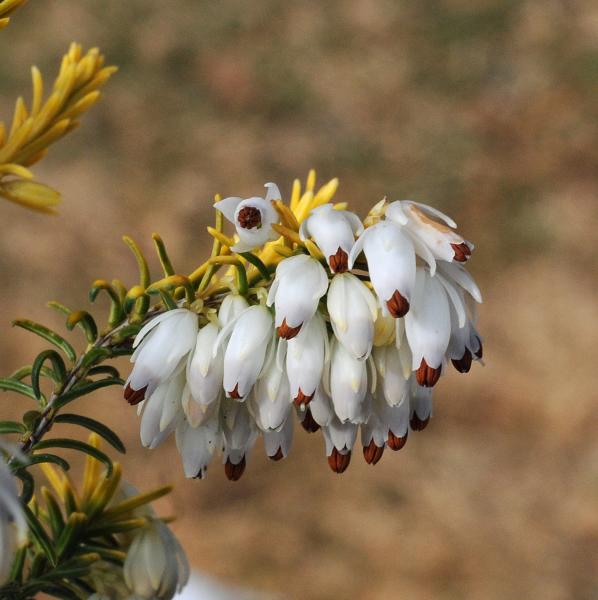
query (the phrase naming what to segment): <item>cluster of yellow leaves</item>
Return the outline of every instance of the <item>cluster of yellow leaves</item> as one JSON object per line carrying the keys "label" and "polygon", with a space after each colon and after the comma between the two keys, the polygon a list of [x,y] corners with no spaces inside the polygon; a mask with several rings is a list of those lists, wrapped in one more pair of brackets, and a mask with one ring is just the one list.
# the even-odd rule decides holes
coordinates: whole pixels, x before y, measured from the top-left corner
{"label": "cluster of yellow leaves", "polygon": [[[60,194],[48,186],[35,181],[29,167],[45,156],[49,146],[75,128],[81,115],[99,100],[100,94],[99,90],[117,69],[113,66],[104,66],[104,58],[96,47],[84,54],[80,45],[73,43],[63,58],[59,72],[48,98],[44,101],[44,83],[40,72],[36,67],[32,68],[33,91],[31,104],[29,108],[22,96],[17,99],[12,124],[9,131],[0,121],[0,195],[9,200],[38,211],[52,213],[60,200]],[[14,9],[20,2],[8,0]],[[0,11],[6,2],[0,3]]]}
{"label": "cluster of yellow leaves", "polygon": [[16,9],[24,4],[28,0],[0,0],[0,30],[7,26],[10,20],[8,16]]}

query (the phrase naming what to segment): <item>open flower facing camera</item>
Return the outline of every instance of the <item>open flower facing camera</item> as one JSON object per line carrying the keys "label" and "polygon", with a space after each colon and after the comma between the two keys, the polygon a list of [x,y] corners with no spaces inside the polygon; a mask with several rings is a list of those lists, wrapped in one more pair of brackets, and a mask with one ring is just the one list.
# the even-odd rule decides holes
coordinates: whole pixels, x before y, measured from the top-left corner
{"label": "open flower facing camera", "polygon": [[[250,452],[258,437],[263,435],[267,457],[277,461],[287,456],[292,442],[294,413],[308,433],[322,429],[330,468],[339,473],[346,469],[359,431],[366,462],[376,464],[386,448],[402,449],[410,430],[424,430],[432,414],[432,389],[449,363],[462,373],[468,372],[473,361],[482,359],[482,342],[475,326],[475,303],[481,302],[480,291],[465,267],[474,246],[455,231],[455,222],[434,208],[410,201],[380,202],[363,221],[342,203],[333,204],[336,179],[316,191],[313,171],[303,194],[296,180],[288,205],[282,201],[278,186],[268,183],[266,198],[225,198],[214,205],[236,228],[231,239],[222,230],[222,218],[217,218],[217,228],[207,228],[216,241],[211,259],[198,270],[202,279],[188,280],[187,299],[179,302],[173,274],[151,286],[165,295],[167,287],[175,293],[142,328],[134,341],[133,369],[125,387],[125,398],[140,410],[142,444],[153,449],[174,432],[187,476],[203,478],[214,455],[221,454],[227,477],[235,481],[244,473]],[[216,270],[229,266],[221,275]]]}

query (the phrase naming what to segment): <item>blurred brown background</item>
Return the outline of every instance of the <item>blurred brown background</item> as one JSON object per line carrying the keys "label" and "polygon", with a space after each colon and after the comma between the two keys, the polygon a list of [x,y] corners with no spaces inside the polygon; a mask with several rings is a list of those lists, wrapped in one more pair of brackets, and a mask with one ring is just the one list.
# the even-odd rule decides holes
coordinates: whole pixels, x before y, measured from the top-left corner
{"label": "blurred brown background", "polygon": [[[598,205],[598,6],[591,0],[304,1],[56,1],[30,2],[0,36],[0,105],[7,120],[17,93],[29,93],[29,64],[38,64],[49,81],[70,40],[99,46],[121,69],[79,131],[60,143],[36,169],[39,179],[62,190],[65,199],[58,219],[34,215],[2,201],[0,207],[0,365],[3,375],[30,360],[41,346],[31,335],[10,328],[10,319],[21,315],[63,326],[44,305],[49,298],[86,308],[88,286],[96,277],[120,277],[132,285],[136,271],[120,235],[130,233],[150,252],[152,230],[163,234],[179,271],[190,271],[205,255],[212,194],[252,195],[273,179],[287,195],[293,178],[316,166],[321,181],[340,176],[339,196],[361,211],[384,196],[416,199],[443,208],[459,222],[461,231],[479,246],[470,265],[487,299],[480,312],[487,365],[463,377],[452,371],[436,389],[435,417],[425,433],[415,433],[399,455],[388,452],[376,468],[367,467],[358,451],[347,473],[336,477],[326,465],[321,437],[298,431],[292,456],[282,463],[267,462],[259,445],[241,482],[230,484],[215,464],[206,482],[184,481],[173,442],[151,453],[139,446],[137,417],[115,390],[81,401],[80,411],[105,418],[128,443],[125,471],[140,488],[175,481],[177,490],[161,511],[180,515],[175,526],[195,567],[228,582],[299,598],[512,599],[590,599],[598,597],[598,445],[596,407],[598,324]],[[29,408],[20,397],[5,395],[0,400],[17,415]]]}

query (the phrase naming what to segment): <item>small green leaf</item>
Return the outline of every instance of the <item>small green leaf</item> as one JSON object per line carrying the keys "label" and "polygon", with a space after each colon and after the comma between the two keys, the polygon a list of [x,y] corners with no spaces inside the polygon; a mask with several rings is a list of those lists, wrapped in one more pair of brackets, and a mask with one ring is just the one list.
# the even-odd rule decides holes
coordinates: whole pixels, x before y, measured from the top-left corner
{"label": "small green leaf", "polygon": [[117,368],[111,365],[99,365],[89,369],[88,376],[92,376],[102,374],[106,374],[112,377],[116,378],[120,378],[120,374]]}
{"label": "small green leaf", "polygon": [[6,434],[17,433],[22,434],[26,432],[26,427],[21,423],[13,421],[0,421],[0,434]]}
{"label": "small green leaf", "polygon": [[52,533],[54,539],[57,540],[65,525],[61,508],[55,497],[49,489],[44,487],[42,490],[42,494],[45,500],[49,523]]}
{"label": "small green leaf", "polygon": [[34,431],[39,421],[42,416],[41,412],[37,410],[31,410],[26,412],[25,412],[22,419],[28,431]]}
{"label": "small green leaf", "polygon": [[65,339],[55,332],[42,325],[26,319],[21,319],[13,321],[13,326],[17,326],[32,332],[53,344],[63,351],[72,362],[75,362],[77,357],[75,350]]}
{"label": "small green leaf", "polygon": [[124,316],[121,296],[115,286],[104,280],[95,280],[89,293],[90,302],[94,303],[100,291],[103,290],[107,292],[111,299],[111,307],[108,321],[110,326],[113,327],[123,320]]}
{"label": "small green leaf", "polygon": [[178,306],[175,300],[169,292],[165,290],[159,290],[160,295],[163,303],[167,310],[172,310],[178,308]]}
{"label": "small green leaf", "polygon": [[169,276],[174,275],[175,271],[173,267],[169,257],[164,243],[161,237],[157,233],[153,233],[152,236],[160,262],[164,272],[165,276]]}
{"label": "small green leaf", "polygon": [[88,521],[87,517],[84,513],[74,512],[69,515],[65,526],[56,543],[56,551],[59,558],[67,554],[72,547],[77,544],[79,536],[85,527]]}
{"label": "small green leaf", "polygon": [[53,439],[46,439],[39,442],[34,446],[35,450],[39,450],[51,448],[60,448],[77,450],[90,455],[106,465],[107,471],[107,476],[111,476],[113,467],[111,459],[103,452],[92,446],[84,442],[63,438],[55,438]]}
{"label": "small green leaf", "polygon": [[257,256],[250,252],[243,252],[239,254],[257,268],[264,279],[268,280],[271,278],[271,274],[266,266]]}
{"label": "small green leaf", "polygon": [[33,495],[34,491],[34,480],[32,476],[29,472],[22,468],[15,472],[15,476],[21,480],[22,484],[22,488],[20,498],[21,502],[25,505],[27,505],[31,499]]}
{"label": "small green leaf", "polygon": [[53,370],[60,382],[63,383],[66,378],[66,368],[62,357],[55,350],[49,349],[40,353],[36,358],[32,366],[31,379],[32,386],[37,398],[41,399],[40,381],[41,369],[45,361],[49,359],[52,364]]}
{"label": "small green leaf", "polygon": [[88,429],[98,434],[117,450],[124,454],[126,450],[124,445],[118,436],[109,428],[100,422],[90,418],[75,414],[67,414],[58,414],[53,421],[56,423],[65,423],[79,425]]}
{"label": "small green leaf", "polygon": [[68,317],[66,323],[67,329],[72,330],[75,326],[79,326],[84,332],[87,340],[89,344],[93,344],[96,340],[98,336],[98,331],[96,323],[91,314],[86,311],[74,311]]}
{"label": "small green leaf", "polygon": [[70,469],[70,465],[67,461],[60,457],[56,455],[48,453],[40,453],[31,455],[29,463],[31,465],[45,463],[51,463],[61,467],[64,471],[68,471]]}
{"label": "small green leaf", "polygon": [[111,352],[109,348],[103,347],[95,347],[88,351],[83,358],[81,362],[81,368],[84,369],[111,356]]}
{"label": "small green leaf", "polygon": [[131,238],[127,236],[123,236],[123,240],[133,253],[137,261],[140,277],[140,284],[143,288],[147,288],[150,284],[151,279],[148,264],[141,250],[135,241]]}
{"label": "small green leaf", "polygon": [[102,388],[114,385],[118,385],[120,386],[124,385],[124,381],[119,378],[106,378],[96,381],[82,384],[59,396],[58,396],[54,402],[54,408],[57,409],[64,407],[65,405],[78,398],[84,396]]}
{"label": "small green leaf", "polygon": [[39,547],[42,550],[50,564],[54,566],[56,565],[56,554],[52,542],[41,523],[28,506],[24,504],[23,509],[28,525],[30,533],[34,541]]}
{"label": "small green leaf", "polygon": [[36,394],[31,386],[15,380],[8,378],[2,378],[0,381],[0,390],[11,391],[27,396],[33,400],[37,400]]}
{"label": "small green leaf", "polygon": [[[17,370],[11,374],[9,378],[15,380],[20,381],[27,377],[31,375],[33,366],[31,365],[25,365]],[[56,373],[49,367],[43,366],[40,371],[42,376],[47,377],[51,379],[56,383],[60,384],[62,381]]]}

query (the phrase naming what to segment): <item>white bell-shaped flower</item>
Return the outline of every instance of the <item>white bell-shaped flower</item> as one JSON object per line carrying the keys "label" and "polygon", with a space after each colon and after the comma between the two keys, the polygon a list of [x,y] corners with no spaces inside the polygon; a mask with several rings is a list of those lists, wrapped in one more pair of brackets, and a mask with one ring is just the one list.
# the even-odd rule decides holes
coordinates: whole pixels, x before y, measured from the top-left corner
{"label": "white bell-shaped flower", "polygon": [[309,403],[313,397],[320,383],[325,366],[328,360],[328,335],[324,318],[317,312],[309,321],[305,323],[298,336],[288,342],[286,357],[286,369],[290,384],[290,394],[293,401],[297,406]]}
{"label": "white bell-shaped flower", "polygon": [[298,334],[304,322],[308,321],[316,312],[320,298],[325,294],[328,287],[328,277],[325,270],[319,262],[308,255],[301,254],[284,259],[277,267],[275,278],[271,285],[268,297],[268,306],[275,305],[275,323],[279,336],[286,339],[291,339]]}
{"label": "white bell-shaped flower", "polygon": [[300,229],[301,239],[306,240],[311,237],[323,253],[333,273],[341,273],[348,270],[349,254],[357,236],[363,232],[363,226],[356,214],[345,210],[336,210],[331,203],[327,203],[313,209],[302,223]]}
{"label": "white bell-shaped flower", "polygon": [[134,365],[133,369],[127,381],[124,394],[126,400],[131,404],[138,404],[146,397],[150,396],[159,385],[170,377],[187,355],[195,346],[198,329],[198,318],[194,312],[182,308],[168,311],[152,319],[140,331],[136,337],[133,345],[136,349],[131,358]]}
{"label": "white bell-shaped flower", "polygon": [[334,418],[328,426],[322,428],[324,437],[329,466],[336,473],[343,473],[349,465],[351,458],[351,453],[356,439],[357,429],[357,425],[349,422],[345,423],[341,423],[338,418]]}
{"label": "white bell-shaped flower", "polygon": [[374,348],[373,357],[379,375],[378,382],[378,387],[382,392],[386,402],[390,406],[396,406],[402,403],[408,395],[409,391],[409,384],[403,372],[401,361],[397,347],[393,344],[388,346]]}
{"label": "white bell-shaped flower", "polygon": [[324,427],[328,426],[335,417],[334,407],[331,399],[324,389],[322,385],[319,385],[309,405],[309,409],[313,419],[319,426]]}
{"label": "white bell-shaped flower", "polygon": [[0,586],[8,579],[10,572],[18,547],[26,542],[27,535],[27,525],[19,497],[15,478],[10,471],[3,458],[0,457]]}
{"label": "white bell-shaped flower", "polygon": [[215,357],[221,346],[230,335],[224,355],[223,385],[227,396],[239,400],[245,399],[258,378],[263,367],[269,343],[272,337],[272,317],[267,307],[256,305],[248,308],[220,332],[213,351]]}
{"label": "white bell-shaped flower", "polygon": [[377,306],[376,299],[366,285],[355,276],[349,273],[337,275],[331,280],[327,298],[327,306],[333,330],[336,336],[349,352],[356,358],[362,360],[368,357],[372,348],[374,333],[374,322],[377,316]]}
{"label": "white bell-shaped flower", "polygon": [[168,527],[157,518],[138,532],[133,540],[127,554],[123,567],[125,580],[134,597],[141,600],[170,600],[176,593],[181,591],[189,577],[189,566],[184,552],[178,541]]}
{"label": "white bell-shaped flower", "polygon": [[237,402],[230,398],[226,398],[222,400],[221,423],[223,435],[223,461],[227,478],[232,481],[237,481],[245,471],[247,455],[258,437],[258,430],[246,404]]}
{"label": "white bell-shaped flower", "polygon": [[369,276],[372,284],[380,300],[384,312],[388,311],[394,318],[403,317],[409,309],[414,287],[416,269],[415,250],[410,237],[400,226],[389,220],[380,222],[364,231],[354,244],[349,257],[349,268],[352,269],[355,262],[362,250],[367,260]]}
{"label": "white bell-shaped flower", "polygon": [[249,399],[249,408],[255,419],[256,424],[262,431],[277,430],[281,428],[287,419],[291,411],[289,384],[287,374],[277,360],[270,360],[265,372],[254,387]]}
{"label": "white bell-shaped flower", "polygon": [[222,346],[218,347],[214,356],[214,349],[219,332],[218,326],[213,323],[209,323],[200,329],[197,335],[195,348],[189,355],[186,372],[187,382],[192,398],[197,404],[205,406],[210,404],[220,397],[222,389],[224,364]]}
{"label": "white bell-shaped flower", "polygon": [[236,319],[243,311],[249,307],[249,304],[244,296],[234,293],[229,293],[223,299],[218,314],[218,319],[221,327],[224,327]]}
{"label": "white bell-shaped flower", "polygon": [[281,196],[278,186],[273,183],[265,183],[267,191],[265,198],[259,197],[252,197],[245,199],[238,197],[229,197],[215,203],[214,207],[223,213],[224,217],[233,224],[239,237],[239,241],[231,249],[235,252],[246,252],[278,238],[279,234],[272,228],[272,224],[278,223],[278,213],[272,205],[272,201],[280,200]]}
{"label": "white bell-shaped flower", "polygon": [[263,432],[265,450],[267,455],[271,460],[276,461],[286,458],[291,448],[293,437],[293,420],[290,415],[279,430],[269,430]]}
{"label": "white bell-shaped flower", "polygon": [[176,444],[182,459],[184,473],[187,478],[198,478],[203,479],[206,475],[207,468],[213,457],[215,449],[220,448],[222,436],[219,430],[218,412],[214,411],[213,417],[198,427],[192,427],[187,418],[181,421],[176,430]]}
{"label": "white bell-shaped flower", "polygon": [[418,384],[416,380],[412,380],[409,408],[410,406],[410,426],[413,431],[421,431],[427,426],[432,415],[432,389],[429,387],[425,387]]}
{"label": "white bell-shaped flower", "polygon": [[[392,202],[387,208],[386,217],[405,227],[413,238],[418,253],[425,260],[430,263],[430,253],[436,260],[466,262],[470,257],[474,246],[460,235],[454,231],[456,224],[451,218],[431,206],[411,201],[410,200]],[[434,267],[430,265],[433,271]]]}
{"label": "white bell-shaped flower", "polygon": [[149,397],[145,400],[140,408],[142,415],[140,429],[140,434],[142,445],[152,449],[157,447],[177,426],[184,415],[182,403],[185,387],[185,373],[182,364],[178,371],[169,379],[160,384]]}
{"label": "white bell-shaped flower", "polygon": [[355,359],[345,348],[341,343],[335,342],[332,347],[331,352],[330,381],[330,392],[335,412],[341,422],[363,423],[367,417],[366,395],[368,382],[366,362]]}
{"label": "white bell-shaped flower", "polygon": [[417,268],[414,298],[411,309],[405,317],[405,327],[406,335],[412,354],[412,369],[416,371],[417,380],[419,384],[431,388],[439,379],[442,367],[442,361],[450,339],[451,326],[449,304],[445,288],[437,277],[433,277],[423,268]]}
{"label": "white bell-shaped flower", "polygon": [[446,357],[450,359],[455,369],[461,373],[465,373],[469,372],[473,360],[482,358],[482,341],[476,329],[472,318],[468,314],[462,324],[461,323],[455,307],[451,304],[450,308],[451,316],[451,335],[448,347],[446,353]]}

